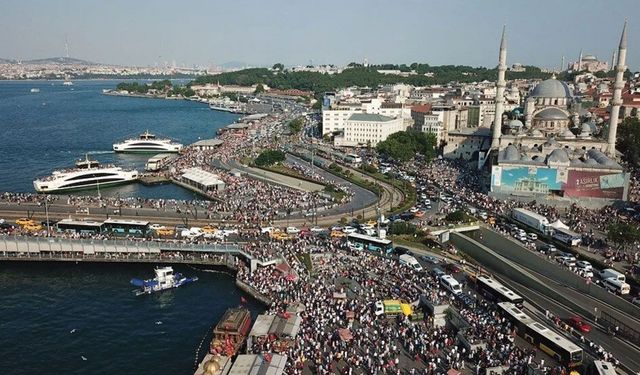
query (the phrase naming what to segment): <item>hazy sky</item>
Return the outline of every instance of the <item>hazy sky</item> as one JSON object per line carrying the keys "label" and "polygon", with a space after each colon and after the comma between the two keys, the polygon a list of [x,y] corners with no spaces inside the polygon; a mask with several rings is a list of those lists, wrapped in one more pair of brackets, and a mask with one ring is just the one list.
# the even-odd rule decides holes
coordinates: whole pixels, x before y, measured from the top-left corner
{"label": "hazy sky", "polygon": [[501,26],[507,24],[509,50],[507,61],[549,67],[558,67],[564,54],[568,61],[575,61],[581,48],[607,61],[618,43],[624,18],[629,17],[629,41],[628,64],[631,70],[638,70],[640,63],[640,0],[527,0],[422,0],[228,0],[224,1],[158,0],[70,0],[64,1],[0,0],[0,57],[25,59],[64,56],[65,35],[69,39],[70,56],[98,62],[132,65],[150,65],[175,61],[179,64],[215,65],[235,61],[256,65],[270,65],[278,61],[287,65],[329,63],[342,64],[367,58],[370,63],[400,63],[425,62],[433,65],[456,64],[495,66]]}

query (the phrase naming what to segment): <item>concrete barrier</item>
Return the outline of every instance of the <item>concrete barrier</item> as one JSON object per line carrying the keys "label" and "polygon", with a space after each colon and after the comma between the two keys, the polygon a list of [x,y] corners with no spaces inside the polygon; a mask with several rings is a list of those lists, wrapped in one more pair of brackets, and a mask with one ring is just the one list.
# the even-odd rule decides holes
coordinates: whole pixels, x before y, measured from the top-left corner
{"label": "concrete barrier", "polygon": [[617,309],[633,316],[640,316],[640,309],[624,299],[617,296],[598,286],[592,286],[587,283],[585,279],[566,269],[558,266],[554,259],[548,260],[540,256],[536,253],[522,246],[517,242],[498,233],[486,228],[482,228],[480,232],[483,238],[478,240],[483,244],[491,247],[492,250],[508,259],[517,263],[525,265],[526,268],[543,275],[559,283],[573,288],[582,293],[587,294],[616,308]]}

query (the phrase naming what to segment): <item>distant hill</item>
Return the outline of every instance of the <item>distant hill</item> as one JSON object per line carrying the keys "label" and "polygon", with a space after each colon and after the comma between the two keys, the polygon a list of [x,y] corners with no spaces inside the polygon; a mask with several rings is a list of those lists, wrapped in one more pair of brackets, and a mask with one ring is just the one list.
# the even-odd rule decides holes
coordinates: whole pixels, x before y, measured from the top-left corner
{"label": "distant hill", "polygon": [[230,61],[219,65],[224,69],[241,69],[247,67],[252,65],[245,62],[237,61]]}
{"label": "distant hill", "polygon": [[91,62],[84,60],[74,58],[64,57],[54,57],[50,58],[45,58],[41,59],[27,60],[23,61],[24,64],[50,64],[71,65],[98,65],[97,63]]}
{"label": "distant hill", "polygon": [[84,60],[74,58],[60,57],[53,57],[51,58],[36,59],[30,60],[26,60],[8,59],[0,58],[0,64],[15,64],[20,62],[24,64],[47,64],[70,65],[86,65],[90,66],[99,64],[92,62]]}

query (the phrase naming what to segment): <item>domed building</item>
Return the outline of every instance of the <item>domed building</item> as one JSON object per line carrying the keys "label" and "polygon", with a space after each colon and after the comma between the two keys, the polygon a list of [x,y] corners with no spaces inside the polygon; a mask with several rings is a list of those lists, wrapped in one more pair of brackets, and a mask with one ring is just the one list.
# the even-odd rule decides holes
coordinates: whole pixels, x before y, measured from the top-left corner
{"label": "domed building", "polygon": [[526,128],[539,129],[546,136],[555,136],[562,133],[565,129],[569,127],[571,114],[570,109],[574,102],[572,94],[570,89],[566,83],[558,80],[554,77],[544,81],[536,85],[525,102],[525,108],[524,115]]}
{"label": "domed building", "polygon": [[[487,158],[491,164],[491,181],[490,194],[500,199],[508,199],[513,196],[544,200],[549,204],[561,201],[582,204],[585,197],[591,198],[588,205],[609,204],[613,201],[628,199],[629,175],[618,162],[615,147],[618,113],[622,100],[612,101],[609,129],[605,139],[599,128],[581,107],[580,102],[573,96],[571,87],[554,76],[537,84],[530,92],[524,101],[522,116],[512,111],[509,116],[512,120],[504,120],[497,116],[492,132],[490,152]],[[499,99],[507,84],[503,71],[506,64],[506,43],[503,35],[499,57],[499,65],[496,104],[496,114],[504,112],[504,103]],[[616,80],[617,95],[622,94],[619,88],[624,87],[624,61],[618,61]],[[620,43],[618,56],[626,56],[626,23]]]}

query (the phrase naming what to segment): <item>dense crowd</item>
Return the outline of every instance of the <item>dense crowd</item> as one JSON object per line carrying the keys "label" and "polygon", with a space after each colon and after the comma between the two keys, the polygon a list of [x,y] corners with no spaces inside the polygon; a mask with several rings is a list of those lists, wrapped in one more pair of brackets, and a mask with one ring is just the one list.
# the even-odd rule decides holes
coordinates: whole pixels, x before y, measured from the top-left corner
{"label": "dense crowd", "polygon": [[[295,271],[298,277],[294,279],[287,278],[273,266],[259,268],[251,273],[246,267],[240,270],[238,278],[272,301],[268,313],[283,316],[294,306],[304,306],[300,314],[303,319],[300,333],[285,353],[289,358],[286,374],[302,374],[305,368],[316,374],[441,374],[450,369],[468,369],[477,374],[490,367],[507,366],[509,374],[521,374],[529,364],[535,363],[546,374],[567,374],[567,370],[558,365],[546,366],[536,360],[536,350],[515,345],[514,328],[493,304],[473,297],[474,303],[469,307],[442,288],[435,277],[415,271],[399,264],[396,260],[351,249],[343,243],[315,238],[308,238],[278,245],[279,253]],[[447,303],[457,309],[470,326],[464,334],[486,343],[486,349],[469,350],[457,340],[455,327],[434,327],[429,321],[413,322],[403,316],[391,319],[376,316],[373,307],[375,301],[385,299],[401,299],[416,305],[420,295],[440,303]],[[310,254],[314,271],[310,274],[299,260],[302,254]],[[252,349],[256,353],[270,350],[267,342],[257,342]],[[345,339],[338,332],[349,329],[353,337]],[[348,298],[336,298],[336,292],[340,295],[346,294]]]}

